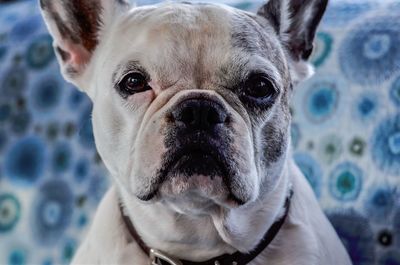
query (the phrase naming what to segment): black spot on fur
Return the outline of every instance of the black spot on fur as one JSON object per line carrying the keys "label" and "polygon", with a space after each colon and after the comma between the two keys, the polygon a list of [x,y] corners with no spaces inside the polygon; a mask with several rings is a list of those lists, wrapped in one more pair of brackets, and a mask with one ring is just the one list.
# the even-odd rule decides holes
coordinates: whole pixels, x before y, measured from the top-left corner
{"label": "black spot on fur", "polygon": [[279,72],[283,73],[287,70],[284,56],[282,48],[282,44],[279,40],[277,35],[272,27],[265,22],[265,20],[261,21],[261,18],[244,13],[240,13],[233,16],[231,23],[231,40],[233,48],[239,48],[248,53],[261,56],[272,62]]}
{"label": "black spot on fur", "polygon": [[240,16],[234,16],[232,20],[232,43],[233,47],[239,47],[251,53],[264,53],[273,50],[272,46],[269,39],[265,35],[265,31],[254,19],[249,16],[242,15]]}
{"label": "black spot on fur", "polygon": [[[266,165],[269,165],[276,162],[281,158],[285,151],[287,147],[288,137],[287,132],[287,128],[285,125],[282,129],[275,124],[267,123],[262,132],[263,142],[264,143],[263,150],[263,158]],[[288,124],[288,121],[282,121],[283,123]]]}

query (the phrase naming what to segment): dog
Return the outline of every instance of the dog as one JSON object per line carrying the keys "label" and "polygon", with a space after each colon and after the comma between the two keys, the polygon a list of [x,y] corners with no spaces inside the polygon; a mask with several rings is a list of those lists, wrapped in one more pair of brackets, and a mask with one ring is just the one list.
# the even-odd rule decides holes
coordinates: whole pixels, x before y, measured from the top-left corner
{"label": "dog", "polygon": [[264,4],[256,14],[217,4],[205,3],[163,3],[151,6],[135,7],[122,0],[39,0],[45,22],[54,40],[54,47],[64,78],[86,93],[93,102],[93,128],[97,149],[113,180],[113,185],[101,201],[88,234],[73,259],[72,264],[237,264],[349,265],[351,261],[339,238],[320,208],[311,188],[293,160],[290,145],[290,97],[297,84],[312,75],[312,68],[307,61],[312,52],[315,33],[327,5],[327,0],[271,0]]}

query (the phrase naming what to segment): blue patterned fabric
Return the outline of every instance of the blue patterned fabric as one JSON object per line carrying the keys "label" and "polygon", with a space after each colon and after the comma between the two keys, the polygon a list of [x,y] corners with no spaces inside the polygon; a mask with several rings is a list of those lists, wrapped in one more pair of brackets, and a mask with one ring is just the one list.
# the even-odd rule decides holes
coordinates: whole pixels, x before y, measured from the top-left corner
{"label": "blue patterned fabric", "polygon": [[[293,118],[292,134],[295,160],[311,184],[323,208],[349,251],[354,264],[400,265],[400,259],[400,11],[400,1],[346,1],[332,0],[329,6],[316,40],[316,49],[311,60],[316,68],[316,75],[295,89],[292,108]],[[41,19],[36,1],[21,1],[16,4],[0,4],[0,264],[67,264],[87,229],[96,207],[109,184],[107,173],[95,149],[90,118],[91,105],[86,96],[64,81],[60,75],[48,34]],[[243,9],[254,10],[261,3],[242,0],[223,1]],[[151,2],[143,0],[139,4]]]}

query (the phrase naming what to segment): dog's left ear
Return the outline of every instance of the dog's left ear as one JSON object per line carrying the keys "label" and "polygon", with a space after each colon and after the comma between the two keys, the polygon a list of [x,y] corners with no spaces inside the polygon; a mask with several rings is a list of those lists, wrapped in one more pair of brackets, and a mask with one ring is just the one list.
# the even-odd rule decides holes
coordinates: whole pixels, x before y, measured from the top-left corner
{"label": "dog's left ear", "polygon": [[325,11],[328,1],[329,0],[271,0],[260,8],[257,14],[267,19],[272,24],[282,43],[286,48],[292,62],[292,65],[297,69],[291,69],[295,74],[294,78],[301,79],[294,81],[299,81],[309,76],[312,72],[307,63],[307,61],[311,54],[313,49],[313,42],[317,27]]}
{"label": "dog's left ear", "polygon": [[129,4],[123,0],[40,0],[40,7],[48,29],[54,40],[54,47],[64,78],[86,92],[86,84],[80,81],[87,80],[88,69],[87,69],[107,27],[112,23],[116,16],[122,13],[129,8]]}

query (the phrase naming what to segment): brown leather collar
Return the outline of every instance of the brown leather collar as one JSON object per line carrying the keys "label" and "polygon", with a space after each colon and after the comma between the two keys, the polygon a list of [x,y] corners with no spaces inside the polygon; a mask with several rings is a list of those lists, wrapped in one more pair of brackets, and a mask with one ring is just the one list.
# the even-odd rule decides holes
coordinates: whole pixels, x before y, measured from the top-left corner
{"label": "brown leather collar", "polygon": [[184,260],[180,260],[174,259],[159,251],[149,248],[144,242],[134,227],[129,217],[125,214],[120,203],[120,208],[123,220],[130,234],[140,247],[151,259],[151,264],[154,265],[244,265],[249,263],[261,253],[271,242],[276,236],[284,223],[289,211],[291,199],[293,195],[293,191],[291,189],[286,199],[284,206],[285,210],[284,215],[271,226],[266,233],[255,249],[248,253],[236,252],[232,254],[224,254],[202,262],[195,262]]}

